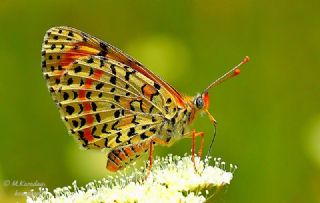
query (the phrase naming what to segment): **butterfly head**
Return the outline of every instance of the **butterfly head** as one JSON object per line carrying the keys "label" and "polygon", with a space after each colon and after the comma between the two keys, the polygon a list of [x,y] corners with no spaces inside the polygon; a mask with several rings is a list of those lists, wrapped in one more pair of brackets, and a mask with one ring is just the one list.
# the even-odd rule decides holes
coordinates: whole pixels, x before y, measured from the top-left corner
{"label": "butterfly head", "polygon": [[200,94],[195,97],[194,98],[193,103],[196,108],[196,109],[201,110],[207,110],[209,106],[209,97],[208,92],[207,92]]}

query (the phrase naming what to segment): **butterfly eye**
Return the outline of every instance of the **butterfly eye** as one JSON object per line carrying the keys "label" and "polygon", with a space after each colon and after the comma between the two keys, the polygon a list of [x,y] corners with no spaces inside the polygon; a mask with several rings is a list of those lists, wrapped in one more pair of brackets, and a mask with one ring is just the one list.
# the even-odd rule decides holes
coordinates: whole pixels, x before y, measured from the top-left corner
{"label": "butterfly eye", "polygon": [[204,104],[203,98],[200,96],[195,99],[195,103],[196,107],[200,109],[201,108],[203,108]]}

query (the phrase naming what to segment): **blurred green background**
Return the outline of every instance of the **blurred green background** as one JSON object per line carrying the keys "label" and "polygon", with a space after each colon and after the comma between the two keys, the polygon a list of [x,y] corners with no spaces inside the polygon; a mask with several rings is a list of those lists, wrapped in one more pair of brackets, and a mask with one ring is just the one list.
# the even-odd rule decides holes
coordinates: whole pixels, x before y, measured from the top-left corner
{"label": "blurred green background", "polygon": [[[286,1],[252,0],[230,1],[223,0],[205,1],[198,0],[172,1],[94,1],[14,1],[2,0],[0,4],[0,59],[1,63],[0,84],[1,137],[0,160],[0,202],[10,202],[23,201],[20,193],[31,188],[14,186],[14,181],[22,181],[43,184],[51,190],[56,187],[70,185],[73,180],[77,180],[80,185],[109,174],[105,171],[106,154],[81,150],[74,140],[69,136],[48,91],[42,75],[40,53],[43,37],[46,30],[53,26],[66,25],[77,28],[100,38],[120,48],[144,64],[181,92],[191,96],[202,91],[207,85],[243,59],[246,54],[252,59],[244,68],[240,76],[210,91],[211,101],[210,111],[218,121],[218,133],[212,155],[221,157],[225,162],[239,165],[234,178],[226,192],[219,196],[219,202],[291,202],[320,202],[320,82],[320,1],[304,1],[296,0]],[[183,154],[190,151],[191,140],[183,140],[169,148],[157,147],[156,154],[163,156],[168,153]],[[207,134],[206,150],[210,142],[212,130],[208,117],[199,117],[192,127]]]}

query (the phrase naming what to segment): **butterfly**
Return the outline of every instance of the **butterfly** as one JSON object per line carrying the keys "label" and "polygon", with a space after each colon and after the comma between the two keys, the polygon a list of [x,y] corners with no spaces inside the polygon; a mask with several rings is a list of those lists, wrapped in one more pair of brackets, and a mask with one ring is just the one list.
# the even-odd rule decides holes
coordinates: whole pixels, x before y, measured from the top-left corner
{"label": "butterfly", "polygon": [[195,118],[198,112],[206,112],[214,125],[216,119],[208,112],[209,102],[208,90],[226,80],[240,73],[239,67],[249,60],[248,56],[238,65],[207,87],[202,93],[192,97],[187,97],[181,94],[171,86],[136,60],[115,47],[99,39],[79,30],[70,27],[62,26],[49,29],[45,35],[42,47],[42,71],[53,99],[56,103],[62,119],[70,133],[84,148],[96,150],[109,149],[106,168],[111,171],[117,171],[123,168],[149,150],[149,168],[152,164],[152,153],[154,145],[170,146],[177,141],[183,138],[193,138],[192,152],[194,161],[195,137],[200,136],[202,139],[199,153],[201,157],[204,140],[204,133],[187,128]]}

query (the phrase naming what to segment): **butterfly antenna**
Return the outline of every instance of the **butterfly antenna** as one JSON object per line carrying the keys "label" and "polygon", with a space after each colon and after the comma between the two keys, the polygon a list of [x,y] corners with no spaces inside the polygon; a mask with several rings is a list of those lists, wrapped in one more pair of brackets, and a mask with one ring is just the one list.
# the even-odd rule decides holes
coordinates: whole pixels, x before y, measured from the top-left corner
{"label": "butterfly antenna", "polygon": [[250,59],[247,55],[239,64],[230,70],[225,74],[209,85],[204,91],[204,92],[208,92],[209,89],[216,86],[229,79],[240,74],[240,67],[249,61]]}

